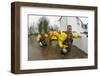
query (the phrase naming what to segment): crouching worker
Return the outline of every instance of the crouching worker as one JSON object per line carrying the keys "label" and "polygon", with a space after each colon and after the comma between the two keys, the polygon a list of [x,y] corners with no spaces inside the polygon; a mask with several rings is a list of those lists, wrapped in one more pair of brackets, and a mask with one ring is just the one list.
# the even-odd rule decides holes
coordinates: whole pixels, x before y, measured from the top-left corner
{"label": "crouching worker", "polygon": [[61,54],[64,55],[68,52],[70,52],[72,47],[73,42],[73,38],[79,38],[79,35],[76,33],[72,33],[72,26],[70,25],[67,26],[67,31],[62,32],[60,38],[59,36],[59,41],[58,42],[59,46],[61,49]]}
{"label": "crouching worker", "polygon": [[47,42],[46,39],[48,35],[44,33],[40,33],[42,34],[38,34],[37,40],[40,46],[42,47],[47,46]]}

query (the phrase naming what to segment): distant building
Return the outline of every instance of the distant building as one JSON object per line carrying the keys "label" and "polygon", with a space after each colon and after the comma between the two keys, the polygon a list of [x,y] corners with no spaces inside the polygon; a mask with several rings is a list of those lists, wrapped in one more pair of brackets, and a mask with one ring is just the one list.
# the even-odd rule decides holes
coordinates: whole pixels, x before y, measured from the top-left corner
{"label": "distant building", "polygon": [[[89,18],[86,18],[82,17],[84,18],[76,17],[70,17],[72,16],[69,17],[65,16],[61,16],[60,20],[59,18],[60,24],[60,30],[62,31],[66,31],[67,29],[67,25],[72,25],[72,31],[74,31],[78,33],[79,34],[81,34],[85,32],[88,32],[88,26],[87,19]],[[85,36],[87,36],[86,34]]]}

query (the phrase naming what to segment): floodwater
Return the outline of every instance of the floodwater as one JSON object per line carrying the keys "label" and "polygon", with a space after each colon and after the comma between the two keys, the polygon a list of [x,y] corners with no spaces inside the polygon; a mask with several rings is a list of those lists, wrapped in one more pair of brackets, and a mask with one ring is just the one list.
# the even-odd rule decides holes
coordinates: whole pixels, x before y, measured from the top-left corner
{"label": "floodwater", "polygon": [[31,35],[30,37],[29,35],[28,42],[28,60],[45,60],[60,59],[74,59],[78,58],[76,59],[81,58],[87,58],[87,54],[80,49],[75,46],[72,46],[72,48],[70,52],[65,55],[61,55],[61,51],[59,47],[57,45],[57,41],[53,41],[52,44],[45,47],[40,47],[37,41],[37,37],[33,35]]}

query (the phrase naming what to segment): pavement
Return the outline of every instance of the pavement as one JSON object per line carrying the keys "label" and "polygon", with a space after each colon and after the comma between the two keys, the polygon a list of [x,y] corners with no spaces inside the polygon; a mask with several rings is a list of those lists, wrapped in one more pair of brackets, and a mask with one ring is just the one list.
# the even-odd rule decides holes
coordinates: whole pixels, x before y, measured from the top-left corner
{"label": "pavement", "polygon": [[29,61],[34,60],[48,60],[63,59],[72,59],[87,58],[88,56],[88,55],[80,49],[73,45],[71,51],[65,55],[61,55],[61,53],[60,49],[57,45],[57,41],[53,41],[52,44],[53,45],[49,45],[45,47],[40,47],[37,41],[37,36],[31,35],[30,37],[29,35],[28,42],[28,59]]}

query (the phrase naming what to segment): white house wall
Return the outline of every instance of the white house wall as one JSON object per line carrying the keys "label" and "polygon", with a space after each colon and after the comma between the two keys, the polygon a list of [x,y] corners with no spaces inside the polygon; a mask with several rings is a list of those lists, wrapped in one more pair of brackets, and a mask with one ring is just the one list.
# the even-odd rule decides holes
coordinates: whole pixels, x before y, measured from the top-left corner
{"label": "white house wall", "polygon": [[74,45],[81,49],[83,51],[88,54],[88,38],[84,37],[81,38],[75,39],[74,38],[73,45]]}

